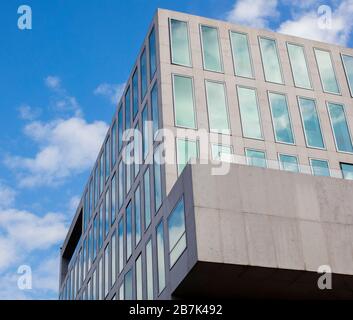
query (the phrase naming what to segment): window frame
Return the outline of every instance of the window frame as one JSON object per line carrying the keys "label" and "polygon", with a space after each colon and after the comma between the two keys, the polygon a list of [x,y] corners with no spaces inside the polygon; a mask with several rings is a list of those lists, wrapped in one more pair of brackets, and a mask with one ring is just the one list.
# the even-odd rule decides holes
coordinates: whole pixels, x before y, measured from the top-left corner
{"label": "window frame", "polygon": [[329,177],[333,177],[332,176],[331,168],[329,160],[315,157],[309,157],[309,161],[312,175],[316,177],[323,177],[325,176],[321,176],[315,175],[314,171],[314,167],[312,163],[312,161],[319,161],[326,162],[328,166],[329,174],[328,178]]}
{"label": "window frame", "polygon": [[252,151],[259,152],[263,153],[265,157],[264,159],[265,163],[265,167],[256,166],[254,167],[262,168],[266,169],[269,168],[268,163],[267,154],[266,150],[264,150],[256,148],[249,147],[245,147],[244,150],[244,152],[246,160],[246,164],[253,167],[255,166],[249,162],[249,158],[247,154],[247,151]]}
{"label": "window frame", "polygon": [[348,54],[340,52],[341,61],[344,69],[344,72],[348,87],[350,92],[350,95],[353,99],[353,86],[351,86],[348,76],[348,74],[346,66],[344,62],[343,56],[351,57],[353,60],[353,54]]}
{"label": "window frame", "polygon": [[[299,160],[298,155],[288,154],[289,153],[278,152],[277,155],[279,164],[279,168],[281,171],[293,173],[302,173],[301,166]],[[291,171],[284,169],[281,159],[280,160],[281,155],[291,157],[295,157],[297,161],[298,170],[297,172]]]}

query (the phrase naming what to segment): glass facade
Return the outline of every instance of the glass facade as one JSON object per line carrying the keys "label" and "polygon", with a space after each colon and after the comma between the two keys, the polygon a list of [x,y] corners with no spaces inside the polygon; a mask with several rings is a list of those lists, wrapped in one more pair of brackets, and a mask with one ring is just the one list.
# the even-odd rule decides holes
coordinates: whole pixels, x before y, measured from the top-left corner
{"label": "glass facade", "polygon": [[138,186],[135,192],[134,199],[134,204],[135,224],[135,245],[137,246],[139,243],[141,239],[142,229],[141,208],[141,194],[140,196],[141,191],[140,186]]}
{"label": "glass facade", "polygon": [[170,23],[171,46],[172,58],[172,63],[187,66],[191,66],[191,57],[189,43],[189,39],[188,26],[187,22],[175,20],[171,18]]}
{"label": "glass facade", "polygon": [[162,146],[160,145],[156,150],[154,154],[154,186],[155,206],[155,212],[156,214],[162,204],[162,168],[161,164],[162,158]]}
{"label": "glass facade", "polygon": [[323,50],[317,49],[315,48],[314,50],[316,58],[318,68],[322,85],[324,91],[330,93],[339,94],[340,92],[333,65],[332,63],[331,56],[330,52]]}
{"label": "glass facade", "polygon": [[165,277],[165,267],[164,246],[164,229],[163,222],[162,220],[157,227],[157,258],[158,278],[158,292],[161,293],[165,287],[166,282]]}
{"label": "glass facade", "polygon": [[132,82],[132,86],[133,104],[133,119],[135,119],[137,115],[139,108],[139,102],[138,83],[138,70],[136,69],[133,75]]}
{"label": "glass facade", "polygon": [[151,239],[147,242],[146,247],[146,270],[147,276],[146,280],[147,294],[147,300],[152,300],[154,297],[154,289],[153,280],[154,282],[153,273],[153,262],[152,245],[152,241]]}
{"label": "glass facade", "polygon": [[239,105],[241,117],[242,128],[244,137],[249,138],[259,139],[263,139],[261,124],[259,109],[258,107],[257,94],[255,89],[247,88],[238,86],[237,88]]}
{"label": "glass facade", "polygon": [[118,229],[118,252],[119,250],[118,259],[119,275],[122,271],[124,266],[124,225],[123,220],[122,218],[119,222]]}
{"label": "glass facade", "polygon": [[306,60],[304,49],[304,47],[302,46],[290,43],[287,43],[287,47],[291,68],[295,86],[308,89],[312,88]]}
{"label": "glass facade", "polygon": [[246,149],[245,152],[248,165],[265,168],[267,167],[266,156],[265,152],[263,151],[256,150],[250,149]]}
{"label": "glass facade", "polygon": [[223,72],[223,66],[221,56],[220,45],[219,41],[218,28],[202,25],[201,27],[201,31],[202,47],[203,57],[204,69],[209,71],[218,72]]}
{"label": "glass facade", "polygon": [[243,77],[252,78],[254,77],[249,46],[248,38],[246,34],[231,31],[230,33],[232,50],[235,75]]}
{"label": "glass facade", "polygon": [[211,149],[212,147],[212,158],[213,160],[222,161],[230,161],[232,158],[233,151],[231,146],[228,146],[216,144],[212,144]]}
{"label": "glass facade", "polygon": [[177,139],[177,156],[178,170],[178,174],[180,174],[183,170],[186,165],[191,158],[198,158],[198,146],[197,141],[194,141],[182,139]]}
{"label": "glass facade", "polygon": [[296,156],[281,154],[279,154],[279,160],[281,165],[281,169],[285,171],[294,172],[298,172],[300,171],[299,168],[298,160]]}
{"label": "glass facade", "polygon": [[150,71],[150,79],[153,79],[155,73],[157,68],[156,46],[155,29],[155,28],[153,28],[149,36],[149,53]]}
{"label": "glass facade", "polygon": [[112,225],[115,221],[116,217],[116,174],[114,174],[111,181],[111,214],[110,219]]}
{"label": "glass facade", "polygon": [[269,98],[271,111],[276,142],[286,143],[290,144],[294,144],[294,138],[291,121],[288,108],[287,100],[286,95],[269,92]]}
{"label": "glass facade", "polygon": [[330,176],[330,172],[329,165],[327,160],[311,159],[310,160],[310,164],[312,169],[313,175],[318,176],[324,176],[328,177]]}
{"label": "glass facade", "polygon": [[146,51],[145,49],[141,55],[140,62],[140,72],[141,90],[141,100],[142,102],[147,92],[147,64]]}
{"label": "glass facade", "polygon": [[350,91],[351,96],[353,97],[353,56],[342,54],[342,61],[343,63],[346,76]]}
{"label": "glass facade", "polygon": [[136,300],[142,300],[143,298],[143,289],[142,270],[142,258],[141,254],[140,254],[137,259],[135,264],[136,280]]}
{"label": "glass facade", "polygon": [[144,212],[145,230],[149,227],[149,226],[151,222],[151,200],[150,181],[150,171],[148,167],[144,175]]}
{"label": "glass facade", "polygon": [[132,270],[130,270],[125,274],[124,281],[124,300],[132,300],[133,298],[133,288],[132,281],[133,283],[132,274]]}
{"label": "glass facade", "polygon": [[283,80],[281,67],[279,58],[278,53],[276,41],[272,39],[260,37],[259,40],[263,67],[266,81],[273,82],[273,83],[284,84]]}
{"label": "glass facade", "polygon": [[132,246],[133,248],[132,240],[133,242],[132,233],[132,213],[131,202],[127,205],[125,217],[126,217],[126,259],[128,260],[132,254]]}

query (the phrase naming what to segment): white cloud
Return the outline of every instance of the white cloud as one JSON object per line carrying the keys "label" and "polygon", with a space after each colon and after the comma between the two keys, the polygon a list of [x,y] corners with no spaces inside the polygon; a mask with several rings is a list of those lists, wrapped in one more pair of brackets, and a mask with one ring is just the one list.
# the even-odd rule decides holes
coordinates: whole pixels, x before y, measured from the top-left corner
{"label": "white cloud", "polygon": [[31,187],[45,185],[56,185],[61,183],[66,178],[74,174],[80,173],[89,168],[93,165],[108,129],[107,124],[101,121],[96,121],[92,123],[87,123],[84,119],[77,117],[73,117],[66,120],[60,120],[44,123],[36,121],[28,124],[25,128],[25,134],[30,138],[39,144],[39,151],[33,158],[14,156],[7,157],[5,163],[11,168],[19,172],[20,186],[27,187]]}
{"label": "white cloud", "polygon": [[7,186],[0,181],[0,209],[8,207],[12,205],[15,199],[16,192],[11,188]]}
{"label": "white cloud", "polygon": [[235,2],[235,3],[231,11],[226,14],[226,19],[231,22],[254,27],[259,28],[263,28],[268,26],[270,18],[272,19],[278,17],[279,13],[277,9],[278,0],[239,0]]}
{"label": "white cloud", "polygon": [[57,90],[61,88],[61,79],[59,77],[55,76],[47,76],[44,80],[47,87],[54,90]]}
{"label": "white cloud", "polygon": [[119,101],[123,93],[125,87],[125,83],[119,84],[114,84],[102,83],[94,90],[94,94],[96,95],[100,95],[104,97],[109,99],[112,104],[117,104]]}
{"label": "white cloud", "polygon": [[332,20],[331,27],[327,28],[322,28],[322,20],[320,17],[322,13],[318,15],[317,8],[309,10],[303,10],[298,16],[291,20],[286,21],[281,24],[277,31],[283,33],[315,40],[338,44],[341,45],[346,45],[353,28],[353,21],[352,17],[353,13],[353,0],[343,0],[336,9],[332,11]]}
{"label": "white cloud", "polygon": [[24,120],[28,120],[32,121],[39,117],[41,113],[41,109],[39,108],[34,108],[28,105],[24,104],[25,105],[21,105],[18,109],[20,118]]}
{"label": "white cloud", "polygon": [[74,215],[77,209],[81,199],[80,197],[76,195],[76,196],[71,197],[71,199],[69,201],[69,208],[68,208],[71,214]]}

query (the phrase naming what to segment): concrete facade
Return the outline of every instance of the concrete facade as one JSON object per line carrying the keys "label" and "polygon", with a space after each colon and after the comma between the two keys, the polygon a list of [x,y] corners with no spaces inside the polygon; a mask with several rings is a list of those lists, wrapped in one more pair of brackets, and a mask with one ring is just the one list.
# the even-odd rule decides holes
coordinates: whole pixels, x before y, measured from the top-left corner
{"label": "concrete facade", "polygon": [[[352,49],[227,23],[167,10],[158,10],[150,26],[105,140],[85,189],[78,209],[61,250],[60,299],[123,299],[131,292],[126,292],[126,276],[132,271],[131,298],[136,299],[137,276],[136,261],[141,256],[142,266],[142,299],[170,299],[191,296],[226,297],[273,297],[304,298],[322,297],[333,298],[342,297],[351,298],[353,267],[353,213],[352,182],[342,179],[340,163],[353,164],[353,154],[337,151],[326,104],[330,102],[344,104],[349,129],[353,132],[353,103],[340,54],[353,55]],[[109,144],[109,174],[101,180],[100,170],[106,171],[105,150],[106,142],[113,137],[119,125],[126,129],[126,109],[131,116],[131,128],[143,129],[143,112],[148,109],[148,119],[156,121],[153,109],[152,90],[158,89],[158,126],[172,130],[176,138],[186,136],[197,141],[202,130],[208,131],[209,145],[199,151],[199,159],[210,159],[211,143],[220,143],[220,134],[210,132],[205,85],[205,79],[220,82],[225,86],[231,133],[226,138],[233,151],[235,164],[231,164],[227,175],[213,175],[210,170],[218,164],[202,164],[188,165],[179,177],[176,163],[161,165],[160,177],[162,204],[158,207],[156,199],[155,166],[146,162],[132,169],[131,187],[126,187],[126,165],[122,176],[118,170],[124,156],[115,138],[116,158],[111,160],[112,148]],[[176,128],[175,121],[172,74],[192,77],[197,129]],[[263,139],[244,139],[236,89],[237,85],[254,88],[257,92]],[[284,93],[287,98],[295,143],[291,145],[276,142],[268,97],[268,92]],[[325,145],[323,149],[307,147],[297,97],[315,99]],[[224,72],[204,71],[200,33],[200,24],[218,28]],[[170,265],[168,218],[182,197],[184,205],[186,240],[186,248],[174,265]],[[171,63],[170,19],[188,22],[192,68]],[[230,39],[230,30],[247,34],[249,39],[254,79],[235,77]],[[276,40],[285,84],[276,84],[265,81],[259,45],[259,35]],[[295,87],[286,46],[287,41],[304,47],[313,90]],[[318,48],[330,51],[341,94],[331,94],[323,91],[313,48]],[[335,290],[323,292],[317,289],[317,268],[322,265],[329,265],[338,284]],[[101,245],[94,242],[97,252],[90,264],[83,257],[84,247],[89,260],[93,246],[88,246],[90,230],[94,230],[94,219],[102,216],[104,234]],[[256,168],[238,164],[246,164],[245,148],[265,151],[269,169]],[[297,156],[302,174],[279,171],[278,153]],[[165,286],[159,291],[160,270],[156,230],[161,222],[164,230],[164,262]],[[138,92],[138,111],[134,119],[132,102],[127,109],[125,96],[133,84],[133,74],[139,71]],[[312,177],[310,158],[328,160],[332,177]],[[123,269],[119,270],[120,241],[115,242],[115,266],[112,259],[113,237],[119,238],[119,222],[124,224],[123,238]],[[156,50],[156,72],[151,76],[149,35],[155,30]],[[147,288],[148,272],[146,248],[150,240],[152,245],[152,297]],[[132,203],[131,237],[132,249],[131,256],[127,254],[127,208]],[[147,92],[143,97],[140,72],[142,53],[146,54]],[[135,200],[140,187],[140,224],[142,231],[140,242],[135,240],[137,226]],[[146,200],[150,196],[151,223],[146,227]],[[147,158],[151,158],[160,142],[154,141]],[[163,146],[174,153],[176,148],[175,141]],[[121,183],[124,189],[122,204],[118,202]],[[150,192],[145,193],[147,173]],[[109,249],[108,260],[104,258],[105,247]],[[115,195],[112,192],[112,181],[116,181]],[[107,204],[104,197],[108,191],[110,199]],[[116,205],[112,206],[112,198],[116,199]],[[124,116],[120,123],[119,112]]]}

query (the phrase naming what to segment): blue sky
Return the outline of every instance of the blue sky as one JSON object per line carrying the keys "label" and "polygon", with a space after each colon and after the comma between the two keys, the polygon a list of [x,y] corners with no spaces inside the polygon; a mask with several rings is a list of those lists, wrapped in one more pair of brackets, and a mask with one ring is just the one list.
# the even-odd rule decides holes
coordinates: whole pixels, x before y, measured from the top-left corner
{"label": "blue sky", "polygon": [[[352,28],[353,0],[332,1],[268,0],[132,0],[128,1],[106,0],[49,0],[13,0],[2,3],[0,10],[0,190],[0,299],[48,299],[57,298],[59,249],[96,156],[114,112],[115,103],[128,76],[156,8],[160,7],[298,35],[348,46],[352,46]],[[32,8],[33,30],[20,31],[17,27],[17,8],[24,3]],[[17,269],[21,264],[32,267],[33,289],[24,291],[17,288]],[[328,29],[320,29],[317,24],[318,17],[317,8],[324,3],[332,9],[332,26]]]}

